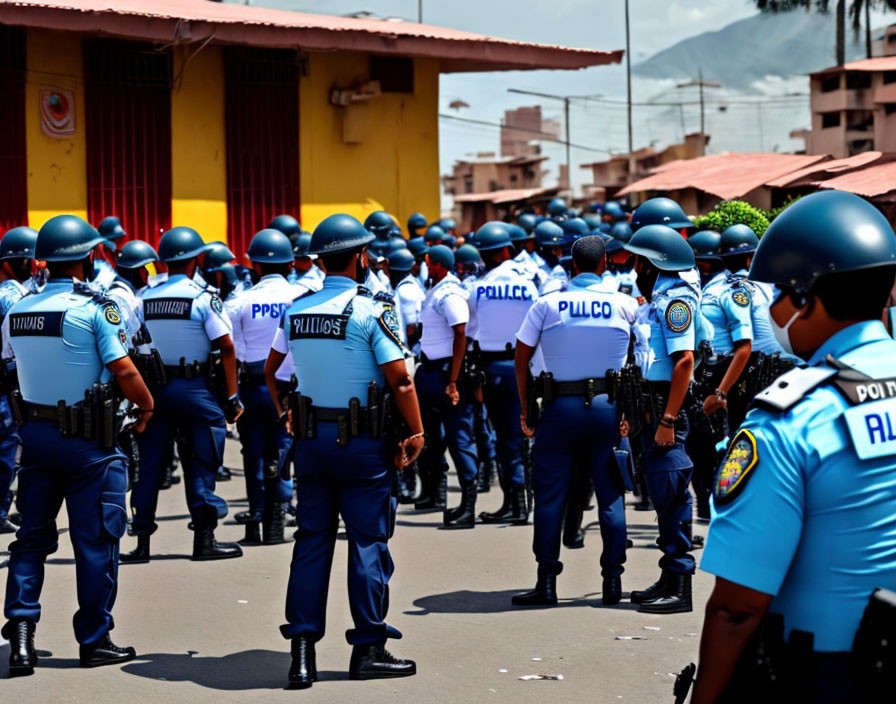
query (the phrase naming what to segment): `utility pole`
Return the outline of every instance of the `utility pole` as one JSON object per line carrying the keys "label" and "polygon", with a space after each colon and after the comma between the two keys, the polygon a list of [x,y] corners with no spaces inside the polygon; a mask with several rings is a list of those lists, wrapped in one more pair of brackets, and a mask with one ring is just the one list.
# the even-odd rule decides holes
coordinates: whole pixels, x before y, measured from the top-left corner
{"label": "utility pole", "polygon": [[630,34],[629,0],[625,0],[625,23],[626,57],[627,93],[627,119],[628,141],[628,172],[630,177],[634,177],[633,132],[632,101],[631,78],[631,57]]}
{"label": "utility pole", "polygon": [[566,156],[566,166],[567,170],[566,179],[566,187],[569,191],[571,188],[571,167],[570,144],[571,139],[570,132],[570,115],[569,111],[570,105],[570,98],[567,96],[563,98],[564,102],[565,124]]}
{"label": "utility pole", "polygon": [[866,58],[872,58],[873,51],[872,48],[872,34],[870,10],[871,0],[865,0],[864,4],[865,16],[865,27],[866,49]]}
{"label": "utility pole", "polygon": [[717,88],[721,88],[722,84],[716,81],[708,81],[703,79],[702,67],[698,69],[698,79],[679,84],[675,87],[680,89],[686,87],[697,86],[699,90],[700,122],[700,130],[701,134],[705,134],[705,106],[704,87]]}
{"label": "utility pole", "polygon": [[423,0],[418,0],[418,23],[422,24],[423,20],[422,18],[423,14]]}

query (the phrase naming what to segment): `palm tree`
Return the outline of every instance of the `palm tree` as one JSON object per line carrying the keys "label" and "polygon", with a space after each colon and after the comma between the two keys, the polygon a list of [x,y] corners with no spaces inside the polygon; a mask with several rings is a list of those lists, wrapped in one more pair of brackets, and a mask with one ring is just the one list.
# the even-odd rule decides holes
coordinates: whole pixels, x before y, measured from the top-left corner
{"label": "palm tree", "polygon": [[[836,58],[837,65],[845,64],[845,37],[847,13],[847,0],[753,0],[760,11],[771,13],[787,12],[799,9],[813,10],[825,14],[829,13],[834,4],[837,19]],[[896,10],[896,0],[850,0],[848,12],[854,34],[858,35],[864,17],[866,37],[866,52],[869,59],[871,55],[871,42],[870,9],[877,8]]]}

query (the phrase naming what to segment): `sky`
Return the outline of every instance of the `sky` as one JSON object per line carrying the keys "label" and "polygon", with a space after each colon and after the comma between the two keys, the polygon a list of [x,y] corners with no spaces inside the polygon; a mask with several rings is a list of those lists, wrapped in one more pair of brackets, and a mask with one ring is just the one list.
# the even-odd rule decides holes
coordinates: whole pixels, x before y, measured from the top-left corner
{"label": "sky", "polygon": [[[424,23],[531,42],[607,50],[625,49],[624,0],[422,0]],[[497,124],[506,109],[541,103],[546,118],[562,119],[562,102],[507,93],[508,88],[567,95],[599,95],[612,101],[625,99],[624,64],[575,71],[537,71],[478,74],[443,74],[440,79],[440,113]],[[789,138],[791,130],[808,127],[810,118],[808,104],[768,101],[758,107],[751,102],[788,93],[808,93],[808,78],[796,77],[788,80],[768,79],[747,96],[722,89],[712,94],[719,99],[732,101],[725,110],[711,109],[706,116],[707,132],[712,135],[708,151],[791,151],[802,148],[802,141]],[[682,40],[756,14],[755,4],[749,0],[630,0],[632,64]],[[607,159],[610,154],[628,151],[625,106],[594,102],[572,102],[570,132],[573,187],[580,188],[591,174],[577,165]],[[634,78],[633,101],[682,101],[695,103],[681,108],[637,107],[633,113],[635,149],[654,143],[660,149],[700,127],[696,93],[675,88],[675,81]],[[499,131],[496,126],[476,125],[444,117],[439,119],[441,173],[447,173],[456,159],[478,152],[499,150]],[[250,0],[254,4],[315,13],[344,14],[360,11],[417,21],[418,0]],[[566,160],[563,144],[542,142],[542,153],[548,155],[546,185],[554,185],[559,175],[558,165]],[[896,21],[896,16],[875,12],[872,21],[874,28]],[[447,105],[458,98],[471,106],[458,112]],[[450,208],[451,199],[442,197],[443,210]]]}

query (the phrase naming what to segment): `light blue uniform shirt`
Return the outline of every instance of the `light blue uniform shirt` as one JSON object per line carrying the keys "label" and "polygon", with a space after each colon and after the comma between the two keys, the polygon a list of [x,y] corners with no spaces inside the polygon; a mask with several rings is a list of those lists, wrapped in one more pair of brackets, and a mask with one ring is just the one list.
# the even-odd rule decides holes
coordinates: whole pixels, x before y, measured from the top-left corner
{"label": "light blue uniform shirt", "polygon": [[[716,509],[700,568],[739,585],[774,596],[769,612],[783,615],[787,632],[796,629],[814,633],[816,651],[849,651],[872,589],[896,586],[896,444],[891,427],[896,426],[896,400],[879,401],[891,411],[879,413],[891,430],[870,434],[885,455],[860,460],[857,448],[866,445],[873,423],[863,423],[875,408],[873,402],[854,407],[827,381],[783,413],[754,407],[740,428],[755,437],[755,452],[752,458],[748,439],[741,443],[741,467],[754,460],[754,467],[740,478],[739,492],[720,502],[716,490]],[[827,354],[874,378],[896,377],[896,345],[879,321],[868,321],[845,328],[826,341],[808,363],[822,369]],[[861,417],[854,437],[846,420],[856,413]],[[720,473],[725,477],[732,450]]]}
{"label": "light blue uniform shirt", "polygon": [[753,287],[742,277],[725,271],[719,273],[703,288],[700,310],[713,327],[712,347],[716,355],[727,356],[733,353],[735,343],[754,339],[753,316]]}
{"label": "light blue uniform shirt", "polygon": [[624,364],[627,356],[632,327],[637,313],[638,303],[626,294],[599,290],[601,278],[594,274],[580,274],[572,279],[567,290],[541,297],[533,304],[517,334],[517,339],[530,347],[535,347],[540,344],[545,370],[552,373],[556,381],[575,381],[606,376],[607,370],[619,370]]}
{"label": "light blue uniform shirt", "polygon": [[647,379],[651,381],[671,381],[674,364],[672,355],[689,350],[694,351],[707,333],[709,329],[699,311],[699,297],[692,287],[676,275],[660,274],[655,285],[649,310],[650,331],[649,342],[653,358],[647,373]]}
{"label": "light blue uniform shirt", "polygon": [[299,392],[317,406],[329,408],[347,408],[352,397],[358,398],[363,406],[367,405],[369,382],[374,381],[382,388],[385,381],[380,365],[405,358],[393,309],[383,303],[358,293],[358,283],[346,277],[328,276],[321,291],[298,299],[288,309],[271,347],[280,353],[292,355]]}
{"label": "light blue uniform shirt", "polygon": [[182,357],[188,365],[195,361],[206,363],[211,350],[211,341],[231,333],[231,326],[220,299],[211,290],[204,288],[183,274],[169,275],[166,282],[145,291],[143,298],[144,320],[165,365],[178,365]]}
{"label": "light blue uniform shirt", "polygon": [[12,306],[3,323],[3,337],[8,340],[16,358],[20,388],[24,400],[42,405],[55,405],[62,399],[68,406],[84,400],[84,393],[95,383],[106,383],[112,375],[104,366],[127,355],[125,344],[127,336],[118,307],[112,302],[99,303],[88,295],[74,292],[72,280],[51,279],[42,292],[24,297]]}
{"label": "light blue uniform shirt", "polygon": [[529,309],[540,294],[532,279],[520,272],[516,263],[511,260],[507,260],[486,273],[473,284],[469,301],[472,332],[468,332],[479,343],[481,351],[492,352],[504,351],[515,346],[516,335]]}

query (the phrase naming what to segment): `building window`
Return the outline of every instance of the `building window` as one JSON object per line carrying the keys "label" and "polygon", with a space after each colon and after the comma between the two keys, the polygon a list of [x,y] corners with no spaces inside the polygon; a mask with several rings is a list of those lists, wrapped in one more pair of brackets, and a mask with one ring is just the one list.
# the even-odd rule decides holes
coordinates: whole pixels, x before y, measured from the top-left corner
{"label": "building window", "polygon": [[27,224],[27,175],[25,121],[25,75],[26,62],[25,45],[26,37],[24,27],[0,26],[0,107],[0,161],[0,172],[3,176],[4,185],[0,190],[0,233],[10,228]]}
{"label": "building window", "polygon": [[839,75],[824,79],[821,81],[820,90],[823,93],[831,92],[839,90],[840,86],[840,76]]}
{"label": "building window", "polygon": [[227,173],[228,232],[230,246],[236,251],[246,251],[252,236],[278,214],[290,214],[298,218],[300,213],[299,164],[299,65],[295,51],[230,46],[225,48],[225,106]]}
{"label": "building window", "polygon": [[510,183],[515,184],[518,182],[518,174],[514,173],[509,174],[509,179]]}
{"label": "building window", "polygon": [[846,88],[849,90],[863,90],[871,87],[872,74],[869,72],[852,72],[846,74]]}
{"label": "building window", "polygon": [[464,192],[468,194],[473,192],[473,179],[472,175],[464,175]]}
{"label": "building window", "polygon": [[[884,71],[882,79],[883,84],[890,84],[896,82],[896,71]],[[895,34],[890,36],[896,36]]]}
{"label": "building window", "polygon": [[896,103],[885,103],[884,106],[885,114],[890,115],[896,112]]}
{"label": "building window", "polygon": [[143,239],[155,245],[164,231],[171,227],[171,127],[170,96],[172,73],[172,58],[170,50],[157,51],[152,45],[115,40],[99,39],[85,41],[85,106],[87,157],[88,219],[96,225],[106,215],[118,215],[130,237]]}
{"label": "building window", "polygon": [[414,59],[403,57],[379,56],[371,55],[369,59],[370,63],[370,79],[379,82],[381,91],[385,93],[414,93]]}
{"label": "building window", "polygon": [[873,111],[849,111],[847,114],[847,121],[846,126],[848,130],[852,130],[863,131],[871,129],[873,125]]}
{"label": "building window", "polygon": [[830,128],[839,127],[841,123],[841,116],[839,112],[833,113],[826,113],[822,114],[822,129],[826,129]]}

